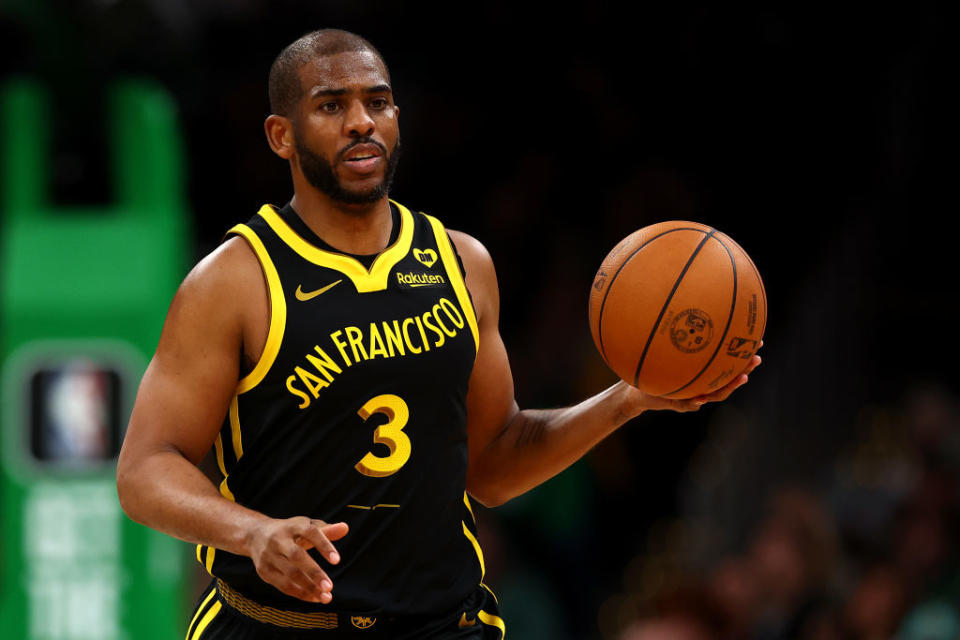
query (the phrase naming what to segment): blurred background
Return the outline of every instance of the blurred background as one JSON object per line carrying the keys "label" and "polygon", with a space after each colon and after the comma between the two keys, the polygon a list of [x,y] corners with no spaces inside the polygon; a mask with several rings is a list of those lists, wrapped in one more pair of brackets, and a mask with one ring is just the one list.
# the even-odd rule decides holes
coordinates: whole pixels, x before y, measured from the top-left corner
{"label": "blurred background", "polygon": [[[98,591],[89,589],[90,570],[60,591],[44,592],[65,542],[33,543],[32,525],[55,529],[71,503],[75,532],[113,509],[106,483],[73,495],[87,472],[107,478],[131,391],[153,346],[173,288],[192,264],[216,247],[225,231],[267,202],[282,206],[292,194],[288,167],[268,150],[262,130],[269,65],[281,48],[307,31],[331,26],[358,32],[380,49],[391,70],[405,148],[392,196],[482,240],[497,266],[502,298],[501,326],[521,407],[556,407],[576,402],[615,381],[590,341],[586,309],[591,281],[604,255],[627,233],[657,221],[686,218],[718,227],[747,250],[764,278],[770,308],[761,368],[728,402],[685,415],[646,414],[631,422],[558,477],[502,507],[478,512],[488,574],[513,640],[798,639],[960,639],[960,570],[957,553],[960,423],[955,365],[960,334],[955,303],[955,146],[946,142],[955,70],[947,49],[956,24],[933,2],[870,8],[802,3],[739,6],[683,2],[646,6],[599,1],[538,5],[495,1],[466,5],[330,0],[5,0],[0,6],[0,76],[5,84],[32,77],[49,93],[47,138],[35,139],[17,118],[5,123],[0,233],[7,235],[0,354],[12,371],[21,322],[72,335],[56,304],[19,316],[16,265],[51,262],[82,248],[47,238],[22,262],[12,238],[21,168],[42,154],[44,205],[55,219],[81,218],[141,191],[117,185],[114,154],[111,87],[132,77],[172,108],[174,131],[166,204],[185,222],[172,228],[169,275],[158,279],[157,308],[142,325],[141,358],[83,356],[92,374],[39,358],[22,384],[6,373],[3,432],[22,431],[21,391],[34,409],[70,384],[93,383],[95,397],[119,415],[92,471],[46,464],[60,455],[40,442],[46,419],[34,419],[29,471],[15,470],[18,435],[0,440],[7,469],[0,517],[2,629],[31,639],[149,637],[121,630],[134,617],[121,586],[141,578],[172,585],[173,630],[180,634],[205,575],[199,564],[180,571],[163,568],[193,554],[192,549],[145,535],[134,551],[101,549]],[[98,251],[110,278],[140,262],[111,254]],[[76,622],[86,610],[121,619],[94,632]],[[150,176],[159,153],[141,150],[125,160]],[[88,290],[60,271],[65,293]],[[69,593],[70,609],[47,615]]]}

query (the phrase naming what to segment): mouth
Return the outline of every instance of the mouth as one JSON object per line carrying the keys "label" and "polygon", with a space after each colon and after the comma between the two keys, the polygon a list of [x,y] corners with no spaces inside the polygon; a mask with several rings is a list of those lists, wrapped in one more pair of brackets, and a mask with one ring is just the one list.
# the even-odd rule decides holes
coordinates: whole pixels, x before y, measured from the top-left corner
{"label": "mouth", "polygon": [[378,145],[370,143],[365,143],[352,146],[343,156],[343,163],[355,173],[366,175],[374,172],[381,165],[383,158],[383,151]]}

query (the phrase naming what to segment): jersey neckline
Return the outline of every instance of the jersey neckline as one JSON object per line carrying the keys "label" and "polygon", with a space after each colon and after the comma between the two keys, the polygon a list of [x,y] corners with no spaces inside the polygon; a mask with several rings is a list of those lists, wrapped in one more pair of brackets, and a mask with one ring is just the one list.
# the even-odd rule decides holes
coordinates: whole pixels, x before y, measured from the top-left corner
{"label": "jersey neckline", "polygon": [[315,246],[306,240],[285,221],[271,205],[263,205],[257,213],[283,242],[304,259],[318,266],[329,268],[340,272],[349,278],[361,293],[386,289],[390,270],[410,251],[413,235],[413,214],[400,203],[390,200],[400,211],[400,229],[396,240],[375,258],[369,269],[354,257],[347,254],[331,251]]}
{"label": "jersey neckline", "polygon": [[[290,201],[281,208],[273,207],[280,217],[302,238],[308,243],[320,249],[354,258],[369,270],[374,260],[379,256],[382,251],[369,254],[357,254],[340,250],[325,241],[312,230],[292,206]],[[391,232],[387,244],[387,249],[398,240],[401,223],[399,210],[396,204],[389,202],[391,217]]]}

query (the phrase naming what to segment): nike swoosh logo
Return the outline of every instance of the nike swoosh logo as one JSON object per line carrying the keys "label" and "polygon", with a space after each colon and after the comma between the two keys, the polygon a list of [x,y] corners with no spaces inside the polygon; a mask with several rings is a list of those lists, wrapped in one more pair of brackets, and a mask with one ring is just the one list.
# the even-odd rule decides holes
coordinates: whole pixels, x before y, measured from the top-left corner
{"label": "nike swoosh logo", "polygon": [[460,628],[473,627],[476,623],[476,618],[468,620],[466,617],[465,613],[462,613],[461,619],[458,623],[458,627]]}
{"label": "nike swoosh logo", "polygon": [[303,292],[299,284],[295,294],[296,299],[302,301],[307,301],[322,294],[340,283],[343,280],[341,279],[319,289],[307,293]]}

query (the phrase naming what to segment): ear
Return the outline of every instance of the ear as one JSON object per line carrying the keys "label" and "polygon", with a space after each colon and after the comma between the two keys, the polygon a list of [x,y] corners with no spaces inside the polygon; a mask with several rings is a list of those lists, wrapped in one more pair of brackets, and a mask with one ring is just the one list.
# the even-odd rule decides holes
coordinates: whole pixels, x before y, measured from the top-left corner
{"label": "ear", "polygon": [[282,158],[289,160],[294,154],[295,148],[292,126],[292,122],[286,117],[275,114],[272,114],[266,118],[264,125],[265,133],[269,144],[273,152]]}

